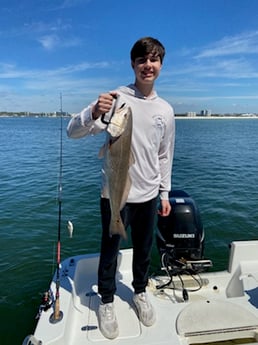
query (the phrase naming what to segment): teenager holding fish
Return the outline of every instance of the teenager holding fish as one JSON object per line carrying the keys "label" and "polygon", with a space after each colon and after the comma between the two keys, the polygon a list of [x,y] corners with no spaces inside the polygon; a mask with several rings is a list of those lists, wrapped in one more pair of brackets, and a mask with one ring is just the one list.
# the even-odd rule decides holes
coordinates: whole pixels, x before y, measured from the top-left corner
{"label": "teenager holding fish", "polygon": [[[71,119],[67,129],[69,137],[78,138],[90,134],[96,134],[107,129],[107,142],[104,149],[103,182],[101,199],[102,237],[98,277],[98,290],[101,296],[101,302],[99,308],[99,321],[100,329],[105,337],[112,339],[118,336],[119,332],[114,306],[114,295],[116,291],[115,277],[117,265],[117,258],[121,237],[126,235],[122,230],[130,225],[133,249],[133,280],[132,285],[134,289],[133,301],[136,307],[140,321],[146,326],[152,326],[156,318],[155,313],[146,293],[153,237],[153,231],[158,199],[160,199],[160,214],[168,217],[171,207],[168,196],[171,186],[171,173],[174,149],[175,125],[173,108],[166,101],[159,97],[154,89],[154,83],[160,73],[165,53],[164,47],[158,40],[151,37],[146,37],[137,41],[131,49],[131,65],[135,75],[135,83],[127,86],[119,87],[116,91],[100,94],[97,100]],[[108,123],[113,121],[118,111],[124,113],[124,120],[119,123],[118,135],[114,138]],[[117,207],[121,208],[122,228],[115,230],[111,220]],[[119,223],[120,212],[118,212],[113,223]],[[118,199],[117,197],[121,188],[121,182],[123,191]]]}

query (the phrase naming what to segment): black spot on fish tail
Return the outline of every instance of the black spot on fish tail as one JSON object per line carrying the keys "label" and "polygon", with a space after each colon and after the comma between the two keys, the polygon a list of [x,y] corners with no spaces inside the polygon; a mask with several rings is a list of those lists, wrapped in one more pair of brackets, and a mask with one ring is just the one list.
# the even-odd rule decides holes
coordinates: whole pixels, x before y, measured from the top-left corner
{"label": "black spot on fish tail", "polygon": [[119,235],[123,237],[125,239],[127,239],[127,236],[124,225],[121,218],[117,218],[115,219],[111,218],[109,230],[110,236],[115,235]]}

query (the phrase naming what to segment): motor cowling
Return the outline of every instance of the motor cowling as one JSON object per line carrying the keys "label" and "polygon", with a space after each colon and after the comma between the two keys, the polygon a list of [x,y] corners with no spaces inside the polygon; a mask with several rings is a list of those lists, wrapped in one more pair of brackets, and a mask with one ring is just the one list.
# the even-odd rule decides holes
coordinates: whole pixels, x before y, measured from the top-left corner
{"label": "motor cowling", "polygon": [[204,230],[199,210],[195,202],[185,191],[176,190],[169,193],[169,200],[172,208],[169,216],[166,217],[158,216],[158,226],[156,238],[158,249],[161,255],[166,252],[174,259],[197,260],[203,259],[204,241]]}

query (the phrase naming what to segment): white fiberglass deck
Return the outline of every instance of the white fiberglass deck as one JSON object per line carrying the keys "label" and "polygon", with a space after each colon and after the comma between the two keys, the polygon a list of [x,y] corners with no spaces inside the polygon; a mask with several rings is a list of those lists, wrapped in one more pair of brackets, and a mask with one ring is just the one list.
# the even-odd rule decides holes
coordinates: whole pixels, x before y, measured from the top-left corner
{"label": "white fiberglass deck", "polygon": [[[258,343],[258,241],[247,241],[245,242],[233,242],[227,271],[201,273],[201,277],[203,285],[200,290],[193,292],[196,283],[189,276],[183,277],[185,286],[189,294],[189,300],[185,302],[182,297],[182,292],[180,288],[178,290],[166,289],[157,290],[156,286],[166,281],[168,277],[154,277],[149,280],[148,293],[157,314],[157,321],[153,327],[144,327],[139,321],[133,307],[132,300],[133,293],[131,285],[132,278],[131,271],[132,250],[123,250],[120,254],[117,275],[117,293],[115,299],[115,306],[119,327],[119,336],[114,340],[109,340],[103,337],[98,327],[97,312],[100,298],[97,293],[97,277],[98,255],[91,255],[79,256],[63,261],[61,270],[60,309],[63,314],[62,321],[53,324],[49,321],[52,309],[42,313],[33,337],[24,344],[37,345],[73,345],[102,344],[109,343],[123,345],[155,345],[197,344],[237,339],[245,339],[244,343]],[[180,287],[180,280],[175,279],[174,285]],[[53,282],[51,288],[55,296],[55,283]]]}

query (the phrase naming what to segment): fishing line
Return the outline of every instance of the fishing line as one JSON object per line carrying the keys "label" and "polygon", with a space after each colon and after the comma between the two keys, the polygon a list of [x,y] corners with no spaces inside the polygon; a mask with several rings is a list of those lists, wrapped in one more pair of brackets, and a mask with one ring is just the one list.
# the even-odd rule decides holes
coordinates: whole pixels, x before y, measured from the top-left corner
{"label": "fishing line", "polygon": [[61,253],[61,231],[62,209],[62,183],[63,161],[63,122],[62,99],[62,94],[60,94],[60,113],[61,111],[60,118],[60,144],[59,167],[59,171],[58,194],[58,228],[57,237],[56,260],[56,289],[54,305],[54,311],[50,318],[50,323],[56,323],[62,320],[64,314],[60,310],[60,275]]}

